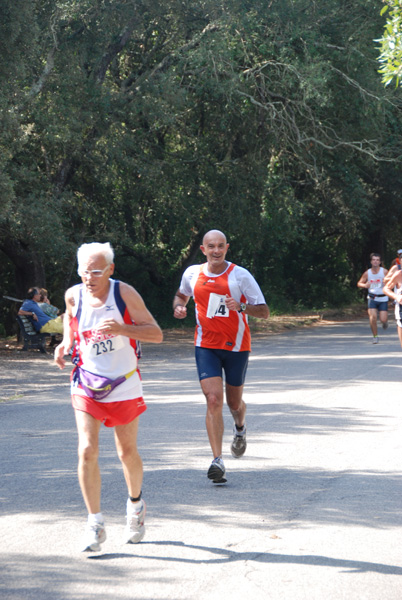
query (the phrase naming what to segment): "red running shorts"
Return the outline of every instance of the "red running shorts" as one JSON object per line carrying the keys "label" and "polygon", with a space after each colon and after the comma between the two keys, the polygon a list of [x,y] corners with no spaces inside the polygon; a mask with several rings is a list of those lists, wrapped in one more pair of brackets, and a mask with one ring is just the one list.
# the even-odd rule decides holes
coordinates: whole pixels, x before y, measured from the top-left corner
{"label": "red running shorts", "polygon": [[88,397],[79,395],[72,395],[72,402],[73,408],[90,414],[91,416],[100,421],[107,427],[113,427],[127,424],[131,422],[146,410],[146,405],[142,397],[130,400],[111,402],[100,402]]}

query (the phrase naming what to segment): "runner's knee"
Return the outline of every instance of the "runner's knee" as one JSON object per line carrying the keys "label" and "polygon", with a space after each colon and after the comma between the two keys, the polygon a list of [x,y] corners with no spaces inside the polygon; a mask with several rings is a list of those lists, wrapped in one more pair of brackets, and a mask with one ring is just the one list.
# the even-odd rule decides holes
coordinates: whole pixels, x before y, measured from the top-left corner
{"label": "runner's knee", "polygon": [[241,412],[245,410],[246,406],[242,398],[239,399],[234,401],[229,399],[227,399],[228,406],[232,414],[233,415],[234,415]]}
{"label": "runner's knee", "polygon": [[130,462],[134,459],[134,460],[139,458],[139,454],[136,445],[130,445],[132,444],[123,446],[117,448],[117,453],[120,460],[123,464]]}
{"label": "runner's knee", "polygon": [[88,443],[79,446],[78,450],[78,454],[80,461],[86,463],[93,462],[97,461],[99,453],[97,446]]}
{"label": "runner's knee", "polygon": [[223,406],[223,399],[217,394],[213,392],[208,392],[206,395],[207,404],[208,408],[211,412],[214,412],[221,411]]}

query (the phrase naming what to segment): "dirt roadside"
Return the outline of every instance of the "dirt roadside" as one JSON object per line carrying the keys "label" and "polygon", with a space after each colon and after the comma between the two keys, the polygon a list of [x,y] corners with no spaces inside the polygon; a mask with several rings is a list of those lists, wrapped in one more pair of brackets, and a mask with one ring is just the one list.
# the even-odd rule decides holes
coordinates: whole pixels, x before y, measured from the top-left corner
{"label": "dirt roadside", "polygon": [[[367,314],[365,305],[357,304],[347,308],[339,309],[326,309],[321,311],[307,312],[289,315],[273,315],[267,321],[250,319],[250,327],[253,338],[282,333],[291,330],[330,324],[331,323],[349,321],[364,318]],[[53,350],[49,347],[46,355],[42,354],[37,350],[21,351],[23,344],[15,337],[0,338],[0,359],[24,360],[39,357],[43,359],[53,359]],[[164,330],[164,343],[171,345],[193,345],[193,327],[179,327],[181,328]]]}

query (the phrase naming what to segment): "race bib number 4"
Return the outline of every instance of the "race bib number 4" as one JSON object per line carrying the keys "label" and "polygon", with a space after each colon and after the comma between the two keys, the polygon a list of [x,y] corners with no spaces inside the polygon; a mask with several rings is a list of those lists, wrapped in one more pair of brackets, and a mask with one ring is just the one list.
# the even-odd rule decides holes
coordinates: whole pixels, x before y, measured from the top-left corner
{"label": "race bib number 4", "polygon": [[213,293],[211,293],[209,299],[208,307],[207,312],[207,318],[222,317],[229,317],[229,310],[225,303],[225,296]]}

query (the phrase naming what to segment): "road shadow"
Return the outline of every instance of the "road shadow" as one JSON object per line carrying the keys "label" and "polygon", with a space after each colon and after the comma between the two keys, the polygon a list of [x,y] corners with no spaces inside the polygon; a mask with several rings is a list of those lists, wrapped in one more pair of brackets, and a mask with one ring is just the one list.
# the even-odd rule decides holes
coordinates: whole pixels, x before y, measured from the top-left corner
{"label": "road shadow", "polygon": [[[184,569],[200,566],[226,566],[238,563],[239,573],[244,573],[243,565],[263,565],[275,568],[276,565],[301,566],[316,568],[331,568],[341,573],[353,577],[360,574],[373,574],[402,576],[402,568],[397,565],[346,559],[322,555],[300,554],[283,554],[256,550],[251,552],[239,552],[229,548],[188,544],[180,541],[163,540],[154,542],[143,542],[135,547],[135,552],[106,553],[90,555],[74,559],[58,555],[32,560],[28,567],[26,554],[13,554],[12,569],[8,569],[7,557],[0,557],[0,587],[3,600],[15,600],[39,598],[43,600],[63,600],[67,598],[107,598],[118,597],[124,600],[128,600],[134,597],[139,600],[153,600],[154,596],[148,590],[154,582],[157,586],[163,585],[161,578],[165,566],[182,565]],[[166,598],[171,598],[171,588],[173,584],[165,574]],[[187,597],[179,594],[173,597]],[[159,548],[163,554],[158,555]],[[159,562],[161,569],[156,567]]]}
{"label": "road shadow", "polygon": [[[402,576],[402,566],[389,565],[364,561],[357,561],[317,555],[291,555],[257,551],[249,552],[239,552],[225,548],[188,544],[178,541],[164,541],[148,542],[144,541],[138,547],[134,558],[195,564],[225,564],[235,562],[255,562],[267,564],[307,565],[320,567],[331,567],[344,570],[350,573],[377,573]],[[212,558],[188,558],[181,556],[173,556],[171,550],[175,548],[200,551],[213,556]],[[93,555],[88,558],[97,561],[106,561],[118,558],[133,558],[129,553],[105,553],[100,555]],[[143,548],[147,546],[165,547],[168,551],[165,556],[146,555]]]}

